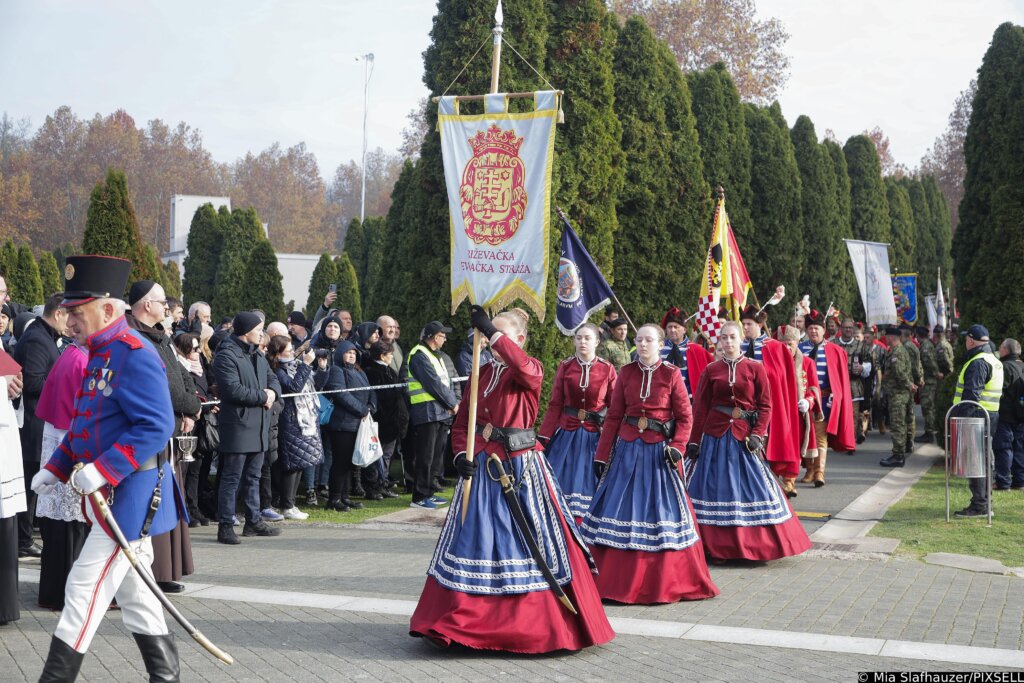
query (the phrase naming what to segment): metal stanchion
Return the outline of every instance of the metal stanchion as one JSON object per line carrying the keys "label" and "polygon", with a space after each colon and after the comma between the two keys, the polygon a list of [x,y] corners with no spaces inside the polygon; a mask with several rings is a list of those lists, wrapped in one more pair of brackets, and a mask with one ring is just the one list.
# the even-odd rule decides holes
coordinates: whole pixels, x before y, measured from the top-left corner
{"label": "metal stanchion", "polygon": [[[979,402],[967,400],[951,406],[945,415],[945,481],[946,521],[950,522],[950,475],[960,478],[972,479],[984,477],[987,493],[987,526],[991,527],[993,514],[992,505],[992,484],[993,464],[991,424],[989,413]],[[984,417],[952,417],[953,410],[966,405],[973,405],[983,413]]]}

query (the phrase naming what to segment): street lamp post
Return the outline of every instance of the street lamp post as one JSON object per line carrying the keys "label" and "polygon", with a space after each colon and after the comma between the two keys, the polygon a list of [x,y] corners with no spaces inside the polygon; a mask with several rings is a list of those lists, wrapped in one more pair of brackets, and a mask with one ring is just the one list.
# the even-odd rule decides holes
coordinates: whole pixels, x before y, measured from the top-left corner
{"label": "street lamp post", "polygon": [[368,53],[358,58],[364,62],[364,106],[362,160],[361,196],[360,223],[364,222],[365,218],[366,171],[367,143],[368,103],[368,84],[373,72],[374,57],[374,53]]}

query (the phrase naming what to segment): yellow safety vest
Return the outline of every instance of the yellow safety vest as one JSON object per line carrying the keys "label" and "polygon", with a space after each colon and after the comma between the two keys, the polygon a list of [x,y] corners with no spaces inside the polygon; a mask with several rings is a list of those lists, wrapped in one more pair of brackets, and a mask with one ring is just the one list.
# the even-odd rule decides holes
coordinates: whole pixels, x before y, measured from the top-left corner
{"label": "yellow safety vest", "polygon": [[959,375],[953,402],[954,405],[961,402],[964,385],[965,372],[972,362],[981,359],[989,364],[992,370],[990,378],[981,391],[977,402],[989,412],[998,412],[1003,382],[1003,370],[1001,362],[991,353],[983,352],[975,356],[965,363]]}
{"label": "yellow safety vest", "polygon": [[[450,388],[451,382],[447,369],[439,358],[422,345],[416,345],[410,352],[407,358],[407,367],[411,368],[412,358],[419,352],[425,352],[432,365],[435,372],[441,381]],[[434,396],[427,392],[422,385],[412,374],[410,368],[409,372],[408,394],[412,405],[438,400]]]}

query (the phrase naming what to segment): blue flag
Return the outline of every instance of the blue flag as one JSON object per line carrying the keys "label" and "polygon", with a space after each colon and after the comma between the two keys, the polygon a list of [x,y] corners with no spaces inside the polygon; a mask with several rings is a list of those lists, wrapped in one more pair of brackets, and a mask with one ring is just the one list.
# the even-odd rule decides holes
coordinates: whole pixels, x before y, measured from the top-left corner
{"label": "blue flag", "polygon": [[916,323],[918,318],[917,303],[917,273],[904,273],[892,275],[892,281],[895,301],[899,320],[905,323],[912,324]]}
{"label": "blue flag", "polygon": [[590,315],[606,306],[614,296],[613,292],[563,213],[559,210],[564,226],[562,238],[557,284],[556,323],[559,329],[566,335],[573,335],[576,329],[588,319]]}

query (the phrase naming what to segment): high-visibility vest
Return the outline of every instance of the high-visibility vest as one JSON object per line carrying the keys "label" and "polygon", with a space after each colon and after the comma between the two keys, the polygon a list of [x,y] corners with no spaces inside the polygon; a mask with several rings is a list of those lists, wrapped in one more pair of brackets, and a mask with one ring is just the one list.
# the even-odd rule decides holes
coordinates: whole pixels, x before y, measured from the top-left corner
{"label": "high-visibility vest", "polygon": [[970,364],[980,359],[989,364],[992,370],[990,378],[981,391],[977,402],[989,412],[998,412],[1003,382],[1003,370],[1001,362],[992,353],[984,352],[978,354],[965,363],[959,375],[953,402],[954,405],[961,402],[964,385],[965,373]]}
{"label": "high-visibility vest", "polygon": [[407,359],[407,366],[409,375],[408,392],[410,403],[414,405],[437,400],[434,396],[427,392],[422,385],[413,375],[411,371],[412,358],[419,352],[424,352],[431,363],[435,372],[439,378],[447,387],[451,388],[451,381],[447,369],[442,361],[432,352],[422,345],[416,345],[409,353]]}

